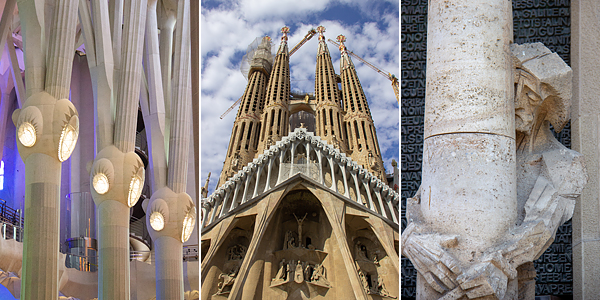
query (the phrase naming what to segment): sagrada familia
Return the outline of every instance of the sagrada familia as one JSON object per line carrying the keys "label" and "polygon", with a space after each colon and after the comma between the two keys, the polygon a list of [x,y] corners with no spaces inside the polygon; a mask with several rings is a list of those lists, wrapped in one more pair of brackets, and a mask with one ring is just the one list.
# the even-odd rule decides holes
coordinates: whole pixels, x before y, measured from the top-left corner
{"label": "sagrada familia", "polygon": [[198,100],[192,101],[192,94],[197,94],[198,70],[199,29],[189,24],[198,24],[199,1],[171,0],[108,0],[90,1],[66,0],[1,0],[0,29],[0,298],[37,300],[76,299],[199,299],[199,274],[197,189],[198,151],[193,137],[198,135],[197,116]]}
{"label": "sagrada familia", "polygon": [[374,124],[367,101],[352,61],[345,46],[345,36],[338,36],[341,55],[339,76],[335,72],[325,38],[325,28],[319,25],[314,94],[290,94],[290,51],[287,42],[288,27],[283,27],[281,40],[273,62],[271,58],[271,38],[261,38],[249,59],[248,83],[242,98],[217,189],[201,202],[201,299],[397,299],[399,287],[399,194],[390,186],[384,169]]}

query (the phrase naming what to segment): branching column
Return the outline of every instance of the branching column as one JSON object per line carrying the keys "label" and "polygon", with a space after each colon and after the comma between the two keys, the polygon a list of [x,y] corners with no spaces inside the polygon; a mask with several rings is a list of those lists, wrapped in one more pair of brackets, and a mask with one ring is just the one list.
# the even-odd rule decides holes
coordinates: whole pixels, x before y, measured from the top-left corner
{"label": "branching column", "polygon": [[163,300],[179,299],[183,300],[184,293],[183,274],[183,243],[188,240],[194,227],[196,215],[196,208],[190,196],[186,193],[188,160],[191,135],[191,54],[189,22],[189,14],[190,6],[189,1],[179,0],[177,8],[177,24],[175,40],[175,51],[172,106],[169,146],[169,162],[167,174],[167,185],[154,192],[146,207],[146,220],[149,232],[153,240],[156,259],[156,299]]}
{"label": "branching column", "polygon": [[[99,251],[99,299],[130,299],[129,242],[129,210],[139,199],[144,182],[145,174],[143,163],[134,151],[137,115],[140,91],[143,47],[147,4],[146,0],[126,0],[123,7],[123,16],[116,14],[112,19],[117,21],[124,20],[122,42],[117,39],[113,42],[113,51],[121,51],[118,66],[120,68],[116,102],[116,116],[113,135],[114,145],[101,141],[105,146],[96,156],[91,171],[92,195],[97,207],[99,223],[98,229]],[[96,44],[96,48],[104,48],[103,51],[109,51],[107,45],[110,41],[104,39]],[[100,11],[94,11],[95,16],[101,13],[106,14],[107,6],[93,6]],[[97,34],[104,38],[107,26],[103,26]],[[107,24],[101,19],[95,19],[96,23]],[[112,124],[102,124],[101,131]]]}
{"label": "branching column", "polygon": [[58,295],[59,243],[61,163],[70,157],[77,140],[79,129],[79,119],[74,105],[68,100],[70,83],[77,12],[77,1],[56,1],[47,48],[49,57],[47,68],[45,59],[46,47],[44,33],[44,1],[24,1],[19,3],[19,8],[24,37],[27,90],[27,98],[22,107],[13,113],[12,118],[17,130],[17,147],[26,167],[25,184],[25,225],[21,290],[21,299],[56,299]]}

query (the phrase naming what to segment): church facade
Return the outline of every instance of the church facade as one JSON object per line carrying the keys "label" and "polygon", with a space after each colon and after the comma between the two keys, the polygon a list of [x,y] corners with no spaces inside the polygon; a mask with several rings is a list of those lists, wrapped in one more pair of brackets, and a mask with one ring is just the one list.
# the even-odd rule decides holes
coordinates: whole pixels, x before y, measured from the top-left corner
{"label": "church facade", "polygon": [[249,59],[248,83],[234,125],[222,172],[215,192],[201,202],[201,299],[397,299],[399,294],[399,195],[388,184],[369,106],[351,59],[344,45],[345,37],[339,35],[341,58],[340,75],[335,73],[324,33],[325,27],[318,26],[319,41],[317,53],[314,94],[297,95],[290,92],[290,72],[287,39],[288,27],[282,28],[282,38],[273,61],[270,56],[271,42],[269,37],[262,38]]}

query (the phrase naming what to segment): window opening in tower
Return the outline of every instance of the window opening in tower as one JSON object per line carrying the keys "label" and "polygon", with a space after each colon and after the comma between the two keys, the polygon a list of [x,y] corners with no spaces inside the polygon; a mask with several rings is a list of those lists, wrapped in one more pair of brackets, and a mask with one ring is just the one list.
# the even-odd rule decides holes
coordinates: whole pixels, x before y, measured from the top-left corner
{"label": "window opening in tower", "polygon": [[[243,139],[243,131],[244,133],[246,123],[242,123],[242,126],[240,132],[240,139]],[[241,146],[241,141],[242,140],[238,141],[236,150],[240,150]]]}
{"label": "window opening in tower", "polygon": [[254,123],[250,122],[248,131],[247,138],[245,142],[245,149],[248,150],[249,146],[251,139],[250,141],[252,130],[253,124]]}
{"label": "window opening in tower", "polygon": [[271,114],[271,119],[269,125],[269,135],[272,135],[273,133],[273,126],[275,111],[273,110]]}
{"label": "window opening in tower", "polygon": [[258,146],[259,137],[261,133],[261,122],[259,122],[256,128],[257,130],[257,132],[255,136],[254,145],[254,150],[256,150]]}
{"label": "window opening in tower", "polygon": [[228,157],[229,156],[231,156],[233,148],[234,148],[235,142],[235,138],[237,134],[237,132],[238,126],[235,126],[233,132],[233,136],[230,142],[229,149]]}
{"label": "window opening in tower", "polygon": [[363,135],[364,133],[365,141],[366,149],[369,150],[369,144],[366,132],[365,125],[364,121],[360,122],[362,123]]}
{"label": "window opening in tower", "polygon": [[280,133],[281,121],[281,111],[279,108],[278,112],[277,127],[277,135],[281,134]]}

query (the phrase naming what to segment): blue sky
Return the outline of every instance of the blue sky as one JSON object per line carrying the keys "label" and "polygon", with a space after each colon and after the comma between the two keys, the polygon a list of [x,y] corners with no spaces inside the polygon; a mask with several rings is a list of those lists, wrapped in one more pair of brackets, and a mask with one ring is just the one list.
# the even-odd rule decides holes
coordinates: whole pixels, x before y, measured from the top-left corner
{"label": "blue sky", "polygon": [[[281,38],[280,28],[285,25],[290,27],[288,44],[290,49],[299,42],[310,29],[322,25],[326,28],[325,37],[334,41],[339,34],[345,34],[347,48],[376,66],[399,77],[399,1],[321,0],[227,0],[223,1],[203,0],[201,6],[201,185],[205,182],[208,172],[212,172],[209,190],[209,196],[215,187],[222,168],[236,113],[237,107],[223,119],[218,119],[243,93],[247,82],[239,69],[241,60],[249,44],[260,36],[269,35],[273,40],[274,52]],[[369,103],[383,156],[386,171],[390,174],[392,158],[399,162],[399,110],[390,80],[353,58],[362,85]],[[316,35],[290,58],[291,89],[314,93],[314,78],[318,40]],[[339,50],[333,44],[328,44],[335,70],[339,74]]]}

